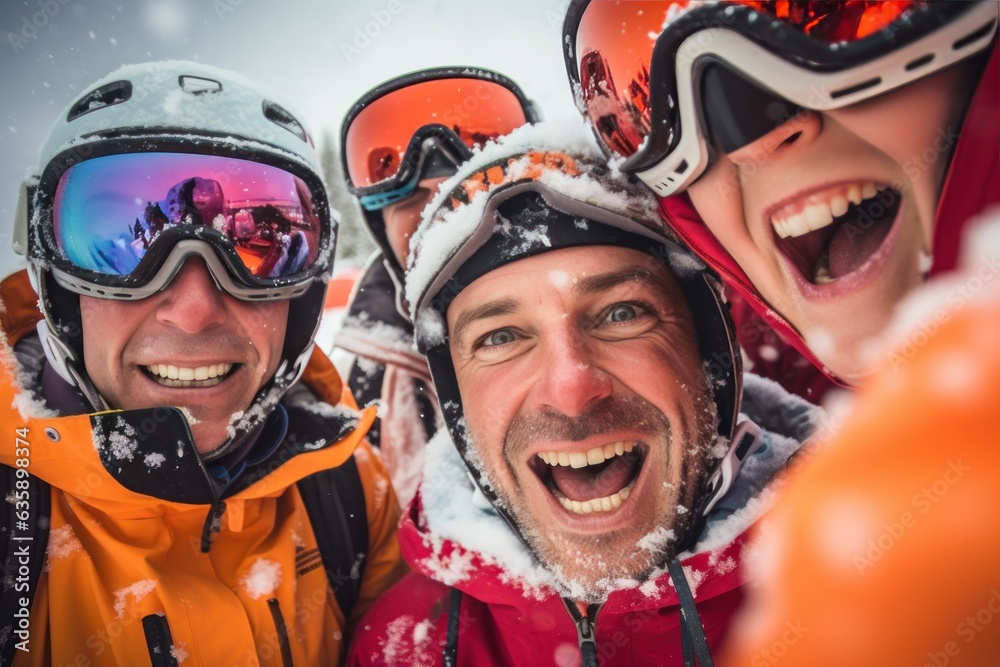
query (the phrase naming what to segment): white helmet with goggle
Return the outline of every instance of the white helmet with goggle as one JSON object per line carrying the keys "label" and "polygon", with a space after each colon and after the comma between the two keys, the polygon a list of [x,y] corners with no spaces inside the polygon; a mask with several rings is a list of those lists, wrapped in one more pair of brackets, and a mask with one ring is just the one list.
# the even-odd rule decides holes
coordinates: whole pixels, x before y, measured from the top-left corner
{"label": "white helmet with goggle", "polygon": [[[38,167],[22,186],[15,223],[14,249],[26,256],[45,319],[38,327],[48,360],[62,377],[79,388],[96,410],[107,407],[87,376],[83,363],[79,295],[118,300],[143,299],[167,287],[184,262],[194,254],[203,260],[217,286],[235,298],[248,301],[290,299],[289,320],[279,371],[260,391],[255,401],[274,401],[300,376],[310,356],[334,253],[337,215],[330,207],[310,134],[298,118],[250,81],[230,72],[192,62],[166,61],[123,67],[99,81],[65,110],[41,148]],[[235,425],[236,436],[212,454],[224,455],[263,419],[263,411],[247,410],[243,422]]]}

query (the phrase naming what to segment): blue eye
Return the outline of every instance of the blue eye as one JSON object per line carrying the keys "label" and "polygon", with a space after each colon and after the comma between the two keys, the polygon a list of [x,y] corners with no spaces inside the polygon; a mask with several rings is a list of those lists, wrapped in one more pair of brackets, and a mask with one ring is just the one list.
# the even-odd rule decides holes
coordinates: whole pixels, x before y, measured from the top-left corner
{"label": "blue eye", "polygon": [[484,338],[483,343],[486,346],[500,346],[511,343],[515,340],[514,334],[508,330],[499,330],[489,334]]}
{"label": "blue eye", "polygon": [[607,314],[607,321],[614,323],[629,321],[639,316],[638,309],[634,306],[626,304],[615,305]]}

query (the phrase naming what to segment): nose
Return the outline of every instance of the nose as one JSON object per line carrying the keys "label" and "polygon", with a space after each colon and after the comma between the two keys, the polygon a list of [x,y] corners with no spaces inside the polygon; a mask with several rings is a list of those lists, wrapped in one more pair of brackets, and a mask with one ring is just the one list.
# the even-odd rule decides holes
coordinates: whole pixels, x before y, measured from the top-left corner
{"label": "nose", "polygon": [[534,408],[551,408],[568,417],[575,417],[585,413],[595,404],[608,397],[613,391],[613,378],[595,362],[595,356],[588,347],[586,339],[579,334],[567,333],[542,341],[540,347],[542,359],[537,359],[538,379],[532,391]]}
{"label": "nose", "polygon": [[207,267],[201,259],[193,257],[186,260],[165,290],[154,297],[160,299],[156,312],[158,321],[175,327],[187,333],[195,333],[209,329],[224,322],[226,317],[226,305],[224,299],[228,297],[217,287]]}
{"label": "nose", "polygon": [[822,129],[822,118],[820,114],[808,109],[802,109],[790,118],[762,136],[738,149],[728,153],[728,158],[740,167],[747,167],[767,162],[794,148],[799,149],[807,147],[818,137]]}

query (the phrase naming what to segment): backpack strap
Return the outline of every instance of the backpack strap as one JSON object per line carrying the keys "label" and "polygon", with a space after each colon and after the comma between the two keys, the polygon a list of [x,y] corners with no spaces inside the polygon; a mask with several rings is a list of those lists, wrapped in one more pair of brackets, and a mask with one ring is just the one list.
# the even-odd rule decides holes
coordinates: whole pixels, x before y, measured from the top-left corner
{"label": "backpack strap", "polygon": [[315,473],[299,481],[297,486],[308,513],[329,582],[346,621],[350,619],[351,611],[359,596],[369,541],[368,525],[364,490],[355,460],[353,456],[340,466]]}
{"label": "backpack strap", "polygon": [[0,641],[0,667],[12,665],[19,638],[17,634],[19,619],[29,613],[44,563],[49,533],[50,501],[49,485],[41,479],[30,475],[24,469],[0,465],[0,499],[5,499],[6,511],[0,510],[3,521],[0,531],[0,563],[3,569],[0,585]]}

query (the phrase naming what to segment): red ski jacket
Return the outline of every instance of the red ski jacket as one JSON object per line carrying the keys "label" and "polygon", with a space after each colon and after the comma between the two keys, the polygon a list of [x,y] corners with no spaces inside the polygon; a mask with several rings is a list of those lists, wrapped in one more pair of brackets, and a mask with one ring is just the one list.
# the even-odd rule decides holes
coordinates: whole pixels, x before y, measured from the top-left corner
{"label": "red ski jacket", "polygon": [[[414,571],[385,593],[363,619],[349,653],[347,665],[442,665],[450,626],[458,638],[455,665],[580,665],[583,629],[564,603],[553,578],[473,487],[465,468],[446,432],[440,431],[428,445],[423,482],[401,522],[398,535],[402,553]],[[747,375],[745,412],[764,429],[765,445],[748,458],[734,485],[714,509],[696,547],[680,559],[708,645],[714,655],[726,638],[730,621],[744,599],[745,563],[755,551],[747,546],[746,532],[769,505],[774,477],[823,418],[817,408],[789,395],[772,382]],[[681,605],[670,575],[665,571],[644,582],[625,582],[609,593],[594,618],[597,661],[601,666],[683,665]],[[457,614],[451,613],[457,597]]]}

